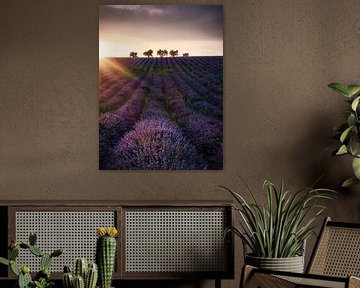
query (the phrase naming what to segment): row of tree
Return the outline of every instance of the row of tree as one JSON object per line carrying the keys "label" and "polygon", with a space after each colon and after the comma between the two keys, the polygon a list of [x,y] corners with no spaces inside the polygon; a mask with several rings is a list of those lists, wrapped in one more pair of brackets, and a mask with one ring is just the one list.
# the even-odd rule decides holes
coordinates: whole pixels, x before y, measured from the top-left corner
{"label": "row of tree", "polygon": [[[172,57],[175,57],[179,55],[179,54],[178,50],[171,50],[168,52],[165,48],[164,50],[160,49],[157,52],[157,56],[162,57],[160,58],[165,57],[169,55]],[[150,49],[144,52],[143,51],[143,55],[149,57],[153,57],[154,50]],[[139,53],[135,52],[130,52],[130,57],[138,57],[137,54]],[[188,57],[189,55],[189,53],[183,53],[182,56],[184,57]]]}

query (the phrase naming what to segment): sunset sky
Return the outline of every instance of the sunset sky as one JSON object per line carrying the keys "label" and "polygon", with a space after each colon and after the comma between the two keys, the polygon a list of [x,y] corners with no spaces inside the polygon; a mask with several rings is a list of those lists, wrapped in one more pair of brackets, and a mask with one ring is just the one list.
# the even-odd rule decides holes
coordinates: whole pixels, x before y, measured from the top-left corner
{"label": "sunset sky", "polygon": [[186,52],[193,56],[223,56],[223,5],[101,5],[99,8],[99,57],[128,57],[131,51],[137,52],[139,57],[143,57],[143,52],[149,49],[153,49],[155,57],[157,49],[175,50],[179,50],[179,55]]}

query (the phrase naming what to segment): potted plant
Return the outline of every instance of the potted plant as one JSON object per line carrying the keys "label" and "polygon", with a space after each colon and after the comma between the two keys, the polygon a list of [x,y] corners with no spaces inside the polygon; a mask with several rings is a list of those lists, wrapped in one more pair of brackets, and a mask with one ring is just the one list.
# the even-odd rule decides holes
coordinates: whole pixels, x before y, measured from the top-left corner
{"label": "potted plant", "polygon": [[[230,193],[236,201],[233,207],[238,213],[240,217],[239,227],[232,226],[227,228],[225,233],[233,232],[235,235],[240,237],[244,246],[249,249],[244,249],[245,263],[256,267],[274,270],[283,271],[298,272],[302,273],[304,268],[304,248],[305,242],[314,231],[316,225],[315,220],[324,213],[326,207],[317,203],[320,199],[331,199],[331,195],[334,191],[327,189],[315,189],[311,187],[302,189],[295,193],[285,190],[282,182],[280,189],[268,180],[264,181],[264,186],[267,196],[267,202],[265,206],[260,204],[256,199],[253,193],[246,183],[242,180],[246,190],[252,201],[246,201],[242,196],[231,189],[221,185],[220,187]],[[250,250],[250,253],[246,254],[246,250]]]}
{"label": "potted plant", "polygon": [[[8,259],[6,258],[0,257],[0,263],[5,265],[10,266],[11,271],[18,277],[18,288],[49,288],[54,286],[54,282],[50,280],[50,266],[54,257],[58,257],[64,253],[64,249],[58,249],[50,253],[45,253],[36,245],[37,237],[36,233],[30,233],[29,239],[29,243],[22,242],[16,243],[17,242],[12,242],[8,252]],[[20,253],[20,249],[27,250],[35,256],[40,258],[40,266],[41,270],[36,274],[33,280],[30,272],[30,268],[25,265],[19,265],[16,261]]]}
{"label": "potted plant", "polygon": [[352,158],[352,166],[354,174],[354,177],[352,177],[343,182],[342,186],[345,187],[360,183],[360,110],[359,106],[360,96],[360,85],[346,85],[339,83],[332,83],[327,86],[332,89],[342,96],[346,97],[347,101],[351,106],[349,111],[347,111],[347,117],[346,122],[340,124],[334,127],[334,129],[337,133],[336,138],[338,138],[340,143],[336,149],[333,154],[339,156],[349,154]]}

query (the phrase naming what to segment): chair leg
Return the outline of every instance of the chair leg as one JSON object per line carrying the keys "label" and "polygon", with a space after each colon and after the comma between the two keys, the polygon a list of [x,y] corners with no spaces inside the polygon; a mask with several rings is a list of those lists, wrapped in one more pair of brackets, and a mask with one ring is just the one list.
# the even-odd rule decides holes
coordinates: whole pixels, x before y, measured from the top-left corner
{"label": "chair leg", "polygon": [[215,281],[215,288],[221,288],[221,279],[220,278],[216,278]]}
{"label": "chair leg", "polygon": [[244,267],[242,269],[241,277],[239,285],[239,288],[244,288],[248,287],[249,284],[251,279],[251,275],[253,274],[254,267],[253,267],[249,265],[244,265]]}

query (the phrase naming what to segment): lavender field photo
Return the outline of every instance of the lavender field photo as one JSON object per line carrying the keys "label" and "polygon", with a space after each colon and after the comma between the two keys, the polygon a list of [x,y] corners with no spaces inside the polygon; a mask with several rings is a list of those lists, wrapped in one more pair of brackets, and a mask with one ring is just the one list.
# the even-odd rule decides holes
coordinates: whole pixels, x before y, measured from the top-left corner
{"label": "lavender field photo", "polygon": [[223,169],[223,8],[219,5],[102,5],[99,9],[99,169],[104,170],[218,170]]}

